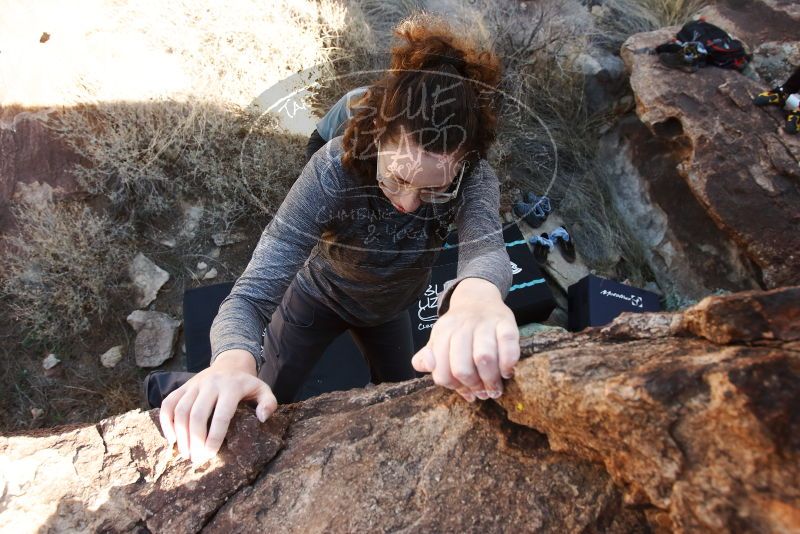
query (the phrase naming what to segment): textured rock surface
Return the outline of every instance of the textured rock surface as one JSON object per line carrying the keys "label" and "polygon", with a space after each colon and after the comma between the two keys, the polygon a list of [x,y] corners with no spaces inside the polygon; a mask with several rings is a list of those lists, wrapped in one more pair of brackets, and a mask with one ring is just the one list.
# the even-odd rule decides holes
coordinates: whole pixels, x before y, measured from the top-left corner
{"label": "textured rock surface", "polygon": [[162,312],[154,311],[135,310],[127,317],[127,321],[137,333],[134,346],[135,360],[139,367],[157,367],[173,356],[175,343],[181,322]]}
{"label": "textured rock surface", "polygon": [[227,447],[205,465],[195,468],[167,447],[160,430],[158,411],[148,412],[135,411],[101,421],[98,425],[62,427],[55,433],[48,429],[24,436],[0,438],[0,482],[4,505],[0,510],[0,532],[107,532],[138,531],[145,525],[151,532],[197,532],[227,498],[256,477],[262,468],[276,453],[282,444],[280,438],[287,421],[283,416],[274,417],[262,426],[255,417],[240,417],[234,420]]}
{"label": "textured rock surface", "polygon": [[250,408],[240,407],[219,456],[196,468],[167,449],[159,430],[157,412],[134,411],[85,427],[61,427],[0,438],[0,475],[3,495],[0,530],[17,532],[52,531],[100,531],[209,532],[447,531],[644,532],[648,531],[789,532],[800,530],[800,360],[800,287],[709,298],[682,314],[625,314],[607,327],[574,334],[552,330],[522,341],[524,357],[501,399],[470,404],[432,383],[430,378],[330,394],[280,408],[264,425],[258,423]]}
{"label": "textured rock surface", "polygon": [[678,171],[680,147],[672,140],[653,134],[636,116],[622,118],[617,127],[602,137],[600,144],[600,160],[604,162],[615,208],[639,243],[660,287],[668,294],[683,300],[699,299],[718,289],[733,291],[758,288],[760,276],[735,243],[719,229],[706,210],[698,201]]}
{"label": "textured rock surface", "polygon": [[623,315],[607,328],[563,341],[524,362],[505,396],[499,399],[512,421],[544,431],[553,449],[602,462],[624,492],[627,504],[643,505],[650,521],[676,531],[793,532],[800,528],[800,398],[800,350],[798,322],[800,287],[764,293],[752,292],[726,297],[710,297],[682,315],[665,314]]}
{"label": "textured rock surface", "polygon": [[258,482],[229,501],[207,527],[210,532],[288,531],[295,532],[355,532],[380,531],[428,532],[501,532],[512,526],[522,532],[566,530],[573,531],[612,529],[621,532],[644,525],[641,515],[622,510],[620,495],[599,465],[550,451],[546,437],[533,430],[510,424],[494,404],[469,404],[425,380],[370,398],[361,395],[303,408],[302,418],[291,427],[284,452],[270,464]]}
{"label": "textured rock surface", "polygon": [[[762,110],[754,107],[750,99],[765,86],[735,71],[708,67],[693,74],[666,68],[648,51],[673,37],[678,27],[634,35],[622,46],[621,55],[631,74],[630,81],[636,100],[636,114],[656,137],[670,144],[680,175],[715,225],[758,269],[762,283],[769,288],[797,282],[800,277],[800,234],[796,230],[800,223],[800,138],[784,134],[781,129],[783,118],[778,110]],[[759,2],[730,2],[704,12],[708,20],[725,28],[753,46],[766,41],[797,37],[800,33],[800,23],[784,13],[773,10]]]}
{"label": "textured rock surface", "polygon": [[142,308],[148,306],[157,296],[160,289],[170,278],[169,273],[158,266],[151,259],[140,252],[133,258],[129,267],[129,275],[137,291],[138,297],[137,306]]}

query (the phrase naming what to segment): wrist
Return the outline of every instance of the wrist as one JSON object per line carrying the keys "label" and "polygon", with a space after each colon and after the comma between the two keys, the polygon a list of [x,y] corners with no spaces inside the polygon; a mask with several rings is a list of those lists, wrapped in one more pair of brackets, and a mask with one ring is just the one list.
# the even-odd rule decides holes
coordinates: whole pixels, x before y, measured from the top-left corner
{"label": "wrist", "polygon": [[482,278],[472,277],[463,279],[459,282],[453,291],[450,298],[450,306],[456,305],[460,302],[468,302],[472,301],[485,302],[495,299],[502,301],[501,295],[499,290],[495,284]]}
{"label": "wrist", "polygon": [[222,352],[217,356],[212,365],[215,368],[224,368],[232,370],[236,370],[246,372],[257,377],[256,366],[256,362],[255,358],[249,351],[242,349],[231,349]]}

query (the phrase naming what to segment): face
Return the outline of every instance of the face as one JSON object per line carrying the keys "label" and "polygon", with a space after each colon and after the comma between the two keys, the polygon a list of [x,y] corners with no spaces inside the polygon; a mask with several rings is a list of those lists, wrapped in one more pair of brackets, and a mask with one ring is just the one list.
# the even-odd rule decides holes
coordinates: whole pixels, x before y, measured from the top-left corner
{"label": "face", "polygon": [[446,191],[458,175],[461,167],[462,151],[450,154],[438,154],[426,151],[406,136],[397,141],[388,139],[378,144],[377,173],[378,183],[383,193],[392,203],[397,210],[405,213],[415,211],[421,205],[420,191]]}

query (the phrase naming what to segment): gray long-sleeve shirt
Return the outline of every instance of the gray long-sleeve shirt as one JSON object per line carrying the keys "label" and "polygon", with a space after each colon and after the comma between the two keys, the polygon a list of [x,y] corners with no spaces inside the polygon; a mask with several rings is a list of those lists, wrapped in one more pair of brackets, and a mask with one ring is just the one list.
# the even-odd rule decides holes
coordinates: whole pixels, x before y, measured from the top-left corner
{"label": "gray long-sleeve shirt", "polygon": [[446,238],[448,225],[455,219],[459,236],[457,277],[446,282],[438,296],[438,316],[446,314],[453,289],[463,278],[478,277],[494,283],[505,299],[512,281],[510,262],[504,243],[499,215],[499,181],[489,163],[482,158],[472,172],[465,173],[457,198],[441,205],[423,203],[415,212],[403,213],[396,210],[377,185],[362,186],[342,164],[342,139],[341,135],[330,141],[313,155],[261,236],[248,265],[220,306],[210,331],[212,363],[222,351],[243,348],[255,356],[258,370],[263,362],[262,346],[264,329],[294,277],[303,290],[328,306],[351,324],[365,326],[381,324],[408,308],[419,297],[430,282],[432,268]]}

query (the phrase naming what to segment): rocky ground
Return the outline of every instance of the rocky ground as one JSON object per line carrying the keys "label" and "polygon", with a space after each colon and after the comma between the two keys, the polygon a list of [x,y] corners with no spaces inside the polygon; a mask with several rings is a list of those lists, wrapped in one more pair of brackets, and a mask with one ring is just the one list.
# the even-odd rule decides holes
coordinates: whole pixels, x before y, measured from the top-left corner
{"label": "rocky ground", "polygon": [[713,532],[792,532],[800,530],[800,418],[800,286],[708,298],[683,313],[624,314],[609,326],[575,334],[551,333],[523,339],[523,356],[501,399],[470,404],[426,378],[368,389],[333,393],[281,408],[261,425],[250,408],[240,407],[219,455],[198,468],[180,458],[159,433],[158,411],[133,411],[86,426],[59,427],[0,439],[3,502],[0,529],[11,532],[56,531],[216,532],[431,531]]}

